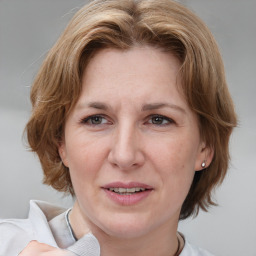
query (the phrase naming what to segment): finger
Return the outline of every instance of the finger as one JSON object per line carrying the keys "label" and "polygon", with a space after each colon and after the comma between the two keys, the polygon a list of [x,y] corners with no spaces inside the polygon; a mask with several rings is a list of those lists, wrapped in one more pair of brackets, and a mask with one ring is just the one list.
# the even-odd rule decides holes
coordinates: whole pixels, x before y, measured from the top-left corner
{"label": "finger", "polygon": [[46,244],[40,243],[38,241],[32,240],[34,241],[30,241],[28,245],[23,249],[19,255],[20,256],[30,256],[39,255],[39,253],[47,252],[50,251],[58,249]]}

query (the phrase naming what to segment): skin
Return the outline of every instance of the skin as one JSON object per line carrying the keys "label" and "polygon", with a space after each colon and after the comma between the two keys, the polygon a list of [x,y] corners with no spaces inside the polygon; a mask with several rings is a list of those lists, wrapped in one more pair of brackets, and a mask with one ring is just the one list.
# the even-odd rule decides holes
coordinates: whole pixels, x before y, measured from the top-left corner
{"label": "skin", "polygon": [[[152,47],[135,47],[126,51],[114,49],[102,49],[92,58],[83,75],[81,95],[74,109],[67,119],[65,127],[65,135],[59,149],[60,154],[64,163],[69,169],[77,200],[71,213],[70,222],[78,239],[91,230],[98,239],[101,246],[102,255],[157,255],[169,255],[177,250],[177,225],[182,204],[189,190],[195,172],[202,169],[201,165],[204,160],[209,164],[212,158],[212,151],[205,147],[205,143],[200,138],[197,117],[189,108],[185,100],[179,92],[180,80],[178,74],[180,63],[173,55]],[[117,204],[107,197],[102,187],[107,184],[114,181],[129,182],[141,182],[151,186],[153,190],[147,198],[134,205],[128,206]]]}
{"label": "skin", "polygon": [[26,248],[26,249],[19,253],[19,256],[36,256],[34,255],[41,256],[53,255],[56,256],[73,256],[75,255],[71,253],[64,250],[59,249],[36,241],[31,241]]}
{"label": "skin", "polygon": [[[90,231],[97,237],[101,247],[101,256],[130,255],[147,255],[170,256],[176,252],[178,244],[177,237],[183,242],[181,237],[177,233],[178,222],[181,208],[191,185],[195,171],[200,171],[202,162],[206,160],[206,165],[210,165],[213,155],[212,150],[208,149],[200,137],[197,117],[190,109],[178,89],[180,85],[180,79],[178,73],[181,64],[173,55],[152,47],[137,47],[124,51],[113,49],[102,49],[92,58],[83,74],[81,95],[76,105],[66,121],[63,140],[59,148],[59,153],[64,163],[69,169],[76,196],[76,201],[70,215],[70,222],[76,237],[80,238]],[[125,183],[132,182],[141,182],[153,188],[147,197],[135,204],[127,206],[115,202],[107,196],[106,191],[102,188],[107,184],[118,181]]]}

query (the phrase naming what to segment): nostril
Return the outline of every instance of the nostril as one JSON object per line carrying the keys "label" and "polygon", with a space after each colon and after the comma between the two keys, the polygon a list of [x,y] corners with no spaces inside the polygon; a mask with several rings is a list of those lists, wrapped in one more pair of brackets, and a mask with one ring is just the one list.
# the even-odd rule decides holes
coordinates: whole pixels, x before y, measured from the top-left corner
{"label": "nostril", "polygon": [[144,161],[144,157],[142,153],[138,150],[129,150],[131,151],[116,149],[114,150],[112,150],[109,154],[108,159],[111,164],[118,167],[123,170],[128,170],[131,168],[135,168],[142,165]]}
{"label": "nostril", "polygon": [[111,143],[110,148],[108,159],[111,164],[118,167],[123,170],[128,170],[131,168],[133,169],[143,164],[144,158],[139,135],[133,123],[126,119],[124,121],[120,122],[113,135]]}

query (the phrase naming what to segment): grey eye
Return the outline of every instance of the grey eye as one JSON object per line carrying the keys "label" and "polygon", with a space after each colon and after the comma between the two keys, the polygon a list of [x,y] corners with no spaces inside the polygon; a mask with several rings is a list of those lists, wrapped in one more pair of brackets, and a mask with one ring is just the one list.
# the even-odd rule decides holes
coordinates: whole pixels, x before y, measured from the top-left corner
{"label": "grey eye", "polygon": [[159,115],[152,115],[149,121],[149,123],[153,124],[154,125],[165,125],[173,123],[173,120],[165,116]]}
{"label": "grey eye", "polygon": [[96,125],[107,124],[108,122],[106,118],[103,117],[105,116],[97,115],[94,115],[90,116],[86,118],[81,120],[82,125],[83,124],[92,125]]}
{"label": "grey eye", "polygon": [[91,117],[91,118],[90,122],[91,120],[91,124],[96,124],[94,125],[98,124],[101,124],[102,123],[102,119],[104,119],[100,116],[95,116]]}
{"label": "grey eye", "polygon": [[163,124],[163,123],[165,120],[163,117],[159,116],[154,116],[156,117],[152,117],[152,124],[157,124],[158,125]]}

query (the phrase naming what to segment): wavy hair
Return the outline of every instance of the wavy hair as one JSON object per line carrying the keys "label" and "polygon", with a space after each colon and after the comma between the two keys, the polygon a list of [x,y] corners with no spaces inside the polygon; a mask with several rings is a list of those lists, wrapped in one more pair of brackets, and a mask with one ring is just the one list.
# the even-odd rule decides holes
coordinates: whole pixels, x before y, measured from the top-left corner
{"label": "wavy hair", "polygon": [[214,150],[214,159],[208,168],[195,174],[191,188],[183,204],[179,219],[184,219],[198,212],[200,208],[206,211],[209,206],[215,204],[212,199],[212,192],[215,187],[222,182],[227,172],[229,160],[229,137],[237,122],[232,100],[226,83],[222,59],[215,41],[208,28],[194,13],[175,1],[166,0],[97,0],[85,6],[77,12],[63,33],[48,54],[37,75],[31,89],[32,115],[26,126],[27,139],[31,149],[38,154],[44,173],[44,182],[59,191],[74,193],[68,169],[63,165],[58,152],[58,148],[64,131],[65,120],[78,100],[81,90],[81,80],[84,70],[94,53],[100,49],[109,47],[126,50],[137,45],[147,45],[160,48],[175,55],[181,63],[182,92],[190,108],[198,117],[201,136],[207,146]]}

